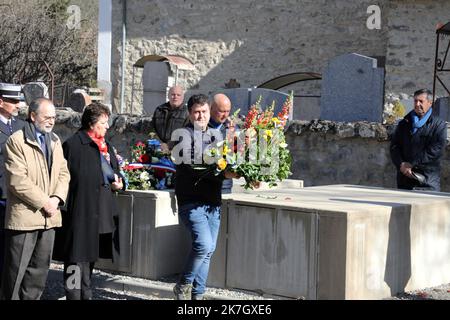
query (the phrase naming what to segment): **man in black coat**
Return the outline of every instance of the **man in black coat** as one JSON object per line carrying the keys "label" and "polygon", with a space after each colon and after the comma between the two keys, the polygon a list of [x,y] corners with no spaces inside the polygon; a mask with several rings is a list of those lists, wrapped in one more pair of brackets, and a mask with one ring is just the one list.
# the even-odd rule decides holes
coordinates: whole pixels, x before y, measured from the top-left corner
{"label": "man in black coat", "polygon": [[200,94],[191,96],[188,102],[190,124],[183,128],[176,131],[180,138],[172,153],[177,164],[175,191],[178,207],[178,214],[190,233],[192,241],[191,251],[184,269],[178,281],[173,290],[177,300],[202,300],[205,291],[209,270],[210,260],[215,250],[220,226],[220,211],[222,199],[222,183],[225,178],[234,178],[238,175],[226,169],[218,174],[212,169],[205,156],[204,151],[222,137],[219,131],[208,127],[210,116],[210,107],[207,95]]}
{"label": "man in black coat", "polygon": [[414,110],[409,113],[400,121],[392,138],[390,147],[391,157],[393,162],[397,169],[397,184],[399,189],[420,190],[429,190],[440,191],[440,161],[446,146],[447,128],[446,122],[437,117],[433,112],[432,105],[433,101],[432,94],[429,90],[423,89],[414,92]]}
{"label": "man in black coat", "polygon": [[20,85],[17,85],[5,83],[0,83],[0,276],[2,273],[4,254],[4,226],[6,202],[5,174],[3,149],[6,142],[12,133],[22,129],[25,124],[25,122],[17,118],[19,110],[19,103],[24,100]]}

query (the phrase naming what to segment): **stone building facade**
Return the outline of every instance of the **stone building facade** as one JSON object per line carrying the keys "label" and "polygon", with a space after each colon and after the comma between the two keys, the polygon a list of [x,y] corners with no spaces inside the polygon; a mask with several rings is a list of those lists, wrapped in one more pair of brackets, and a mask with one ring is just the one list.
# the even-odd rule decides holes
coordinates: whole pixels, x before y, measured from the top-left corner
{"label": "stone building facade", "polygon": [[[379,58],[379,65],[386,67],[385,94],[406,99],[415,89],[423,87],[431,88],[433,84],[435,33],[437,23],[450,21],[450,0],[335,0],[163,0],[112,0],[112,62],[113,110],[118,111],[121,98],[123,1],[126,1],[125,100],[125,111],[130,111],[133,64],[144,56],[154,54],[170,54],[183,56],[193,62],[195,70],[180,73],[181,84],[191,91],[209,92],[220,89],[231,79],[236,79],[242,87],[252,87],[278,76],[294,72],[322,72],[329,60],[341,54],[354,52],[364,55]],[[320,81],[309,81],[283,88],[301,95],[320,95]],[[380,8],[380,29],[368,29],[367,24],[373,13],[367,10],[372,4]],[[136,88],[133,104],[142,106],[141,73],[135,75]]]}

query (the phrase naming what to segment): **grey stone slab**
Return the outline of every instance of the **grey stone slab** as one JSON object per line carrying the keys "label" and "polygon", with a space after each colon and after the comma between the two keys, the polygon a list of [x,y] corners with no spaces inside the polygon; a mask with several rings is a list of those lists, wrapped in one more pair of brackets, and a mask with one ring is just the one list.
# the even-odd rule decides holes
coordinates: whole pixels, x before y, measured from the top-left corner
{"label": "grey stone slab", "polygon": [[354,53],[339,56],[330,61],[323,73],[323,78],[321,104],[321,113],[320,117],[322,120],[343,121],[349,122],[358,121],[381,122],[382,118],[384,94],[384,69],[377,67],[377,60],[372,58]]}
{"label": "grey stone slab", "polygon": [[29,105],[32,101],[42,97],[49,98],[48,93],[48,87],[42,82],[32,82],[24,85],[23,88],[24,95],[27,103]]}
{"label": "grey stone slab", "polygon": [[[239,88],[235,89],[225,89],[216,91],[211,93],[211,97],[218,93],[222,93],[226,95],[231,100],[232,106],[232,112],[240,108],[240,115],[246,115],[250,107],[261,97],[261,101],[260,106],[264,109],[269,106],[275,101],[275,107],[274,111],[275,115],[282,110],[282,107],[288,96],[288,94],[279,91],[267,89],[255,88]],[[292,107],[291,112],[290,119],[292,119]]]}
{"label": "grey stone slab", "polygon": [[158,92],[155,91],[151,92],[145,92],[144,95],[143,104],[144,110],[144,114],[152,116],[156,108],[160,105],[166,102],[167,100],[165,91],[160,91]]}
{"label": "grey stone slab", "polygon": [[168,64],[165,62],[161,62],[149,61],[151,62],[146,62],[144,66],[143,79],[144,92],[147,91],[165,91],[168,86],[168,81],[170,74]]}
{"label": "grey stone slab", "polygon": [[447,221],[450,211],[448,194],[436,192],[417,192],[351,185],[331,185],[316,187],[262,191],[252,194],[234,194],[224,201],[228,202],[227,286],[235,288],[247,288],[295,298],[303,296],[308,299],[381,299],[403,292],[449,283],[450,255],[448,251],[450,230],[442,227],[442,221]]}
{"label": "grey stone slab", "polygon": [[251,88],[238,88],[234,89],[225,89],[212,92],[210,95],[211,99],[215,94],[221,93],[225,94],[230,100],[232,105],[232,109],[231,114],[238,109],[241,109],[241,114],[245,114],[247,112],[250,105],[251,97]]}
{"label": "grey stone slab", "polygon": [[144,67],[143,78],[144,93],[143,104],[143,110],[145,114],[152,115],[157,106],[161,105],[167,101],[167,93],[169,82],[169,77],[170,75],[169,68],[166,62],[158,62],[153,61],[145,63]]}
{"label": "grey stone slab", "polygon": [[309,121],[321,118],[320,117],[320,98],[316,97],[294,97],[294,104],[296,107],[294,108],[293,117],[294,120],[305,120]]}
{"label": "grey stone slab", "polygon": [[[251,105],[255,104],[261,97],[261,108],[265,108],[271,105],[275,102],[274,114],[277,115],[282,109],[283,105],[288,97],[288,94],[279,91],[273,90],[268,89],[254,88],[251,95]],[[290,119],[292,119],[293,108],[291,108]]]}
{"label": "grey stone slab", "polygon": [[[314,299],[316,298],[316,270],[317,266],[316,259],[318,255],[317,233],[318,215],[297,211],[240,204],[229,208],[229,225],[234,226],[229,229],[228,242],[227,277],[227,286],[234,288],[241,288],[254,291],[260,291],[288,297]],[[295,269],[299,272],[289,272]]]}
{"label": "grey stone slab", "polygon": [[450,97],[444,97],[442,98],[437,98],[435,102],[433,108],[437,115],[447,122],[450,121],[450,114],[449,110],[450,106]]}

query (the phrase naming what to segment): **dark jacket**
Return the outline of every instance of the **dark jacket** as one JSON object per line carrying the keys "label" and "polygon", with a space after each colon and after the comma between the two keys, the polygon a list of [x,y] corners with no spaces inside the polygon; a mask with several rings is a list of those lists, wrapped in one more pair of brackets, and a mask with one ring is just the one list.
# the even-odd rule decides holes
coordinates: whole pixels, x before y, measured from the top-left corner
{"label": "dark jacket", "polygon": [[[440,190],[440,161],[446,146],[447,126],[445,122],[433,113],[424,125],[414,134],[411,133],[413,111],[408,114],[400,121],[392,138],[390,148],[391,158],[398,171],[397,174],[397,182],[398,188],[405,189],[412,189],[418,187],[423,187],[438,191]],[[399,169],[402,162],[409,162],[413,167],[412,171],[424,175],[426,180],[422,186],[417,180],[409,178],[402,174]]]}
{"label": "dark jacket", "polygon": [[[7,125],[0,121],[0,199],[6,199],[5,177],[4,156],[4,146],[7,140],[11,134],[9,129]],[[23,128],[26,122],[17,118],[13,118],[11,123],[13,133]]]}
{"label": "dark jacket", "polygon": [[[67,160],[71,177],[67,202],[67,208],[62,213],[63,220],[62,227],[56,230],[55,243],[53,258],[58,261],[73,262],[93,262],[100,258],[112,258],[112,233],[117,225],[118,210],[115,197],[109,186],[105,186],[101,165],[100,152],[97,145],[92,141],[85,131],[80,130],[67,140],[63,145],[64,155]],[[115,173],[120,174],[116,156],[111,145],[107,142],[112,167]]]}
{"label": "dark jacket", "polygon": [[[220,206],[222,198],[221,195],[222,183],[224,179],[224,174],[222,172],[216,176],[214,165],[205,165],[205,163],[193,165],[194,161],[193,134],[193,128],[191,124],[185,129],[188,130],[191,137],[192,146],[186,146],[185,149],[191,155],[192,163],[183,163],[176,166],[176,175],[175,192],[179,206],[190,203],[199,203],[216,206]],[[203,150],[214,141],[214,137],[210,135],[212,129],[208,129],[203,135],[202,139],[203,143]]]}
{"label": "dark jacket", "polygon": [[169,102],[168,102],[157,107],[153,115],[152,121],[154,129],[158,137],[161,141],[165,143],[169,143],[171,139],[172,132],[187,125],[189,121],[188,118],[188,113],[186,104],[184,104],[180,107],[175,109],[171,108]]}

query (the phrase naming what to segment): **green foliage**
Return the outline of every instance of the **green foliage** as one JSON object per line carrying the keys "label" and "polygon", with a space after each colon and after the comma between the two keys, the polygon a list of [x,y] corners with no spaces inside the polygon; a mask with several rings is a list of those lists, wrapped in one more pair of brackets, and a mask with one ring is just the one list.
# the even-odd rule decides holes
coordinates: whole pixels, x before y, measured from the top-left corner
{"label": "green foliage", "polygon": [[156,189],[155,187],[158,181],[154,176],[152,172],[146,169],[134,169],[130,170],[125,170],[124,172],[126,176],[128,183],[128,190],[151,190]]}

